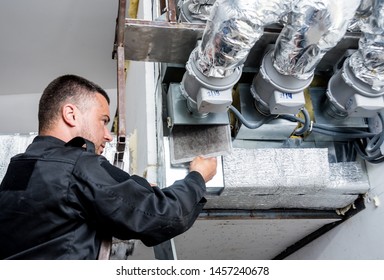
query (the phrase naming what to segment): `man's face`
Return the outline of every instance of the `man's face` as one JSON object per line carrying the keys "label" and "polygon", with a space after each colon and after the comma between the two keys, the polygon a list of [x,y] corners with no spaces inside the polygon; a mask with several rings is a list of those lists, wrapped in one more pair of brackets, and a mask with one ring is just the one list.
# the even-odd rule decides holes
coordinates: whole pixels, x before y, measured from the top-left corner
{"label": "man's face", "polygon": [[110,142],[112,139],[111,133],[109,131],[107,126],[110,121],[110,115],[109,106],[105,97],[100,94],[96,94],[95,99],[91,100],[87,110],[85,110],[82,114],[83,121],[81,127],[80,136],[81,136],[93,142],[95,146],[95,150],[97,154],[102,154],[105,146],[105,142]]}

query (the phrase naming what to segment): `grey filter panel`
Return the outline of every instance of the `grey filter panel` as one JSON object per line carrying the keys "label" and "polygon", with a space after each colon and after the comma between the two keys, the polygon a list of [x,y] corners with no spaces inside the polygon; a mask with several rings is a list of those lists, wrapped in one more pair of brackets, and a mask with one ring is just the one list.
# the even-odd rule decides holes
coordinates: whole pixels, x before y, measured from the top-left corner
{"label": "grey filter panel", "polygon": [[230,130],[229,125],[177,125],[172,128],[170,139],[170,146],[171,164],[179,164],[188,162],[198,155],[209,156],[217,156],[226,155],[230,152],[232,147],[231,144]]}
{"label": "grey filter panel", "polygon": [[369,184],[367,174],[359,162],[328,163],[327,149],[246,149],[234,148],[231,154],[223,158],[224,182],[225,187],[223,193],[217,197],[209,197],[205,208],[265,209],[280,208],[336,209],[342,208],[354,202],[359,195],[369,191]]}

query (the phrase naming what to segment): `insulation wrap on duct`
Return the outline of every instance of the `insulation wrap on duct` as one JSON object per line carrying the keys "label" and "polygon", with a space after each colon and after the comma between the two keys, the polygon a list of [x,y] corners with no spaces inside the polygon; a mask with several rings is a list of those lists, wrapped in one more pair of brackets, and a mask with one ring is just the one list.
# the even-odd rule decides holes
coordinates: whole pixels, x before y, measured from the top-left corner
{"label": "insulation wrap on duct", "polygon": [[193,18],[195,18],[201,20],[206,20],[208,19],[213,6],[216,0],[188,0],[182,1],[183,0],[179,1],[179,6],[186,5],[188,10]]}
{"label": "insulation wrap on duct", "polygon": [[276,44],[273,56],[274,62],[274,66],[278,72],[284,75],[288,75],[293,76],[299,79],[305,80],[312,76],[315,69],[318,64],[327,51],[334,47],[343,37],[360,3],[360,0],[344,0],[340,1],[326,0],[299,0],[294,5],[291,12],[288,16],[287,23],[280,34]]}
{"label": "insulation wrap on duct", "polygon": [[348,28],[348,31],[353,32],[357,32],[361,31],[360,27],[367,19],[371,14],[372,10],[372,1],[374,0],[361,0],[361,2],[359,6],[356,11],[355,15],[350,24]]}
{"label": "insulation wrap on duct", "polygon": [[292,1],[282,0],[217,0],[213,6],[211,13],[204,32],[201,44],[191,54],[190,59],[196,60],[197,69],[207,77],[215,77],[220,78],[228,76],[232,74],[235,68],[243,64],[256,41],[262,36],[264,30],[264,26],[277,22],[283,15],[289,11]]}
{"label": "insulation wrap on duct", "polygon": [[208,201],[205,208],[220,209],[264,209],[285,208],[334,209],[342,208],[354,202],[360,194],[368,192],[370,187],[367,173],[364,167],[358,162],[346,162],[328,163],[328,149],[289,148],[273,149],[255,149],[233,148],[232,153],[223,157],[223,164],[225,188],[220,196],[207,197]]}
{"label": "insulation wrap on duct", "polygon": [[358,79],[371,86],[373,90],[380,92],[384,91],[384,1],[380,0],[373,1],[372,12],[369,18],[361,26],[361,31],[364,33],[359,42],[359,49],[349,58],[349,64],[354,74]]}

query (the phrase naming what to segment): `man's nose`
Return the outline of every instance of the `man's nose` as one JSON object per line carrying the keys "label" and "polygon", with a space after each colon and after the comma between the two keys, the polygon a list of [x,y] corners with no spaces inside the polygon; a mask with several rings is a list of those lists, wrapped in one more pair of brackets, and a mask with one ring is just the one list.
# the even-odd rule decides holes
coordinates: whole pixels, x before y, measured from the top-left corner
{"label": "man's nose", "polygon": [[107,142],[111,142],[113,139],[111,132],[109,131],[107,127],[105,127],[105,130],[104,137]]}

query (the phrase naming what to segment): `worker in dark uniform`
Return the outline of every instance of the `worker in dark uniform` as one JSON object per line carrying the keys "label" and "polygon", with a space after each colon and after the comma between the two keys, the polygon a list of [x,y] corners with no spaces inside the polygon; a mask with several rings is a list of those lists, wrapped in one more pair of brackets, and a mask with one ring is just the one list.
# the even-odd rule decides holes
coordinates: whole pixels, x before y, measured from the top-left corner
{"label": "worker in dark uniform", "polygon": [[39,134],[25,152],[12,158],[7,171],[0,185],[0,259],[97,259],[102,240],[112,236],[122,240],[138,239],[148,246],[152,246],[172,238],[188,230],[195,221],[204,205],[205,183],[212,179],[216,172],[217,163],[215,158],[196,157],[190,164],[190,172],[184,179],[176,181],[172,186],[161,189],[148,183],[144,178],[129,174],[110,164],[105,157],[101,156],[106,142],[112,141],[112,137],[106,126],[110,122],[109,99],[105,91],[95,84],[83,78],[73,75],[66,75],[53,80],[44,91],[39,103]]}

